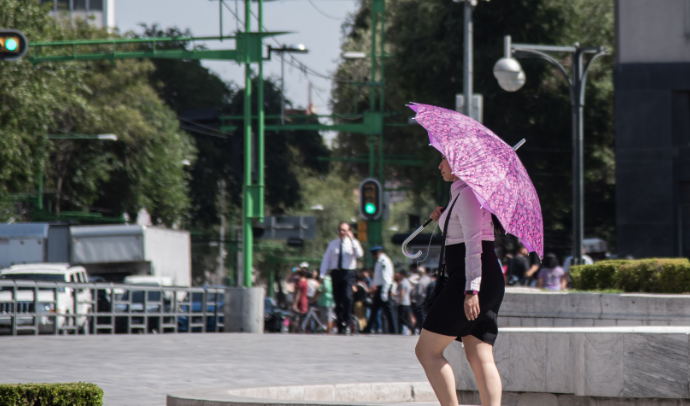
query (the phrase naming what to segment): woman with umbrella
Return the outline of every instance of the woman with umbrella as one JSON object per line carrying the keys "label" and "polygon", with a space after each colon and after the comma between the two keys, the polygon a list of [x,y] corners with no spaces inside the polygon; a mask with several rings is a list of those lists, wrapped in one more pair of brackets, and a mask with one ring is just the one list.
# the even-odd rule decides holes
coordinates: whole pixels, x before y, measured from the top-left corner
{"label": "woman with umbrella", "polygon": [[439,169],[444,180],[452,183],[448,210],[438,207],[429,217],[440,225],[445,239],[445,248],[439,270],[445,274],[436,275],[442,288],[436,290],[433,302],[426,307],[427,314],[415,352],[442,406],[458,406],[453,371],[442,353],[455,339],[462,342],[484,406],[501,406],[502,383],[492,353],[498,332],[497,316],[505,291],[504,277],[494,250],[494,228],[516,235],[530,251],[536,251],[543,257],[541,211],[536,192],[523,166],[512,148],[481,124],[457,112],[423,104],[413,104],[412,108],[417,113],[414,119],[428,131],[431,144],[442,153]]}

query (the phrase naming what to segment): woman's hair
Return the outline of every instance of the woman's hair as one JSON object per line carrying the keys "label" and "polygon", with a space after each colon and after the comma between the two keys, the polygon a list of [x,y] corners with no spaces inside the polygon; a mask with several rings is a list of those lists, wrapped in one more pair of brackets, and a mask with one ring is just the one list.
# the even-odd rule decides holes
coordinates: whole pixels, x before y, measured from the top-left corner
{"label": "woman's hair", "polygon": [[548,253],[550,254],[546,254],[543,260],[542,265],[544,268],[548,268],[550,269],[558,267],[560,264],[558,259],[556,255],[552,253]]}
{"label": "woman's hair", "polygon": [[494,230],[495,234],[505,235],[506,233],[505,229],[504,228],[498,218],[492,212],[491,217],[492,215],[492,221],[494,226]]}

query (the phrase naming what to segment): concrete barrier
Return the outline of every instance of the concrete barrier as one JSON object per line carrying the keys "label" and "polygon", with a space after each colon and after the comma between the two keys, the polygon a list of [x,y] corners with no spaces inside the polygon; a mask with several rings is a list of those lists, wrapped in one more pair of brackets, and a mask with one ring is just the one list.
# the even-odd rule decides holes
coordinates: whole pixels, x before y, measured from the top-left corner
{"label": "concrete barrier", "polygon": [[537,289],[508,287],[498,317],[499,327],[584,327],[627,326],[690,326],[690,295],[628,294],[576,293],[564,292],[543,292]]}
{"label": "concrete barrier", "polygon": [[264,288],[227,288],[225,296],[224,315],[224,332],[228,332],[235,333],[239,332],[252,333],[263,333],[264,327]]}
{"label": "concrete barrier", "polygon": [[[504,392],[504,405],[516,405],[529,404],[535,406],[618,404],[651,405],[690,405],[690,327],[605,327],[597,328],[501,328],[494,350],[494,356],[502,379]],[[446,350],[445,355],[452,367],[456,377],[456,386],[462,403],[466,393],[471,394],[477,390],[475,381],[461,344],[456,342]]]}
{"label": "concrete barrier", "polygon": [[[299,406],[318,405],[322,406],[365,405],[385,404],[391,406],[404,403],[415,402],[412,406],[430,406],[438,403],[429,382],[387,382],[385,383],[363,383],[260,387],[246,388],[219,388],[203,389],[173,393],[167,396],[167,406],[231,406],[288,405]],[[433,402],[428,404],[424,402]]]}

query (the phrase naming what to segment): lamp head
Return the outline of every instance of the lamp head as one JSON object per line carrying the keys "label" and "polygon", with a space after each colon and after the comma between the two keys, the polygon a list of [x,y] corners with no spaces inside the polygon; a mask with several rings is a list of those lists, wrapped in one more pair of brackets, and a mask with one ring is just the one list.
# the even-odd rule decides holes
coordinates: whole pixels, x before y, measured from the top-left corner
{"label": "lamp head", "polygon": [[498,81],[501,88],[507,91],[512,92],[519,90],[524,84],[526,80],[525,74],[518,61],[512,58],[506,58],[505,57],[497,61],[493,69],[494,75]]}
{"label": "lamp head", "polygon": [[117,141],[118,139],[118,137],[114,134],[98,134],[97,137],[97,139],[102,140],[113,141]]}
{"label": "lamp head", "polygon": [[363,52],[346,52],[341,55],[343,59],[349,60],[360,59],[364,59],[368,56]]}

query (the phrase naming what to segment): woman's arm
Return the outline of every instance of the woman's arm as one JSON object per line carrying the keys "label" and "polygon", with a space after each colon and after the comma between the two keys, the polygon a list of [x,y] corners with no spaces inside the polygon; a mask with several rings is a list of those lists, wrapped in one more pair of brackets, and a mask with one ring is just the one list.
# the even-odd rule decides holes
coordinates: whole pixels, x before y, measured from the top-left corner
{"label": "woman's arm", "polygon": [[483,212],[475,195],[469,187],[466,187],[460,191],[460,195],[457,203],[449,215],[458,216],[461,226],[466,249],[465,265],[466,281],[465,291],[479,291],[481,282],[481,268]]}

